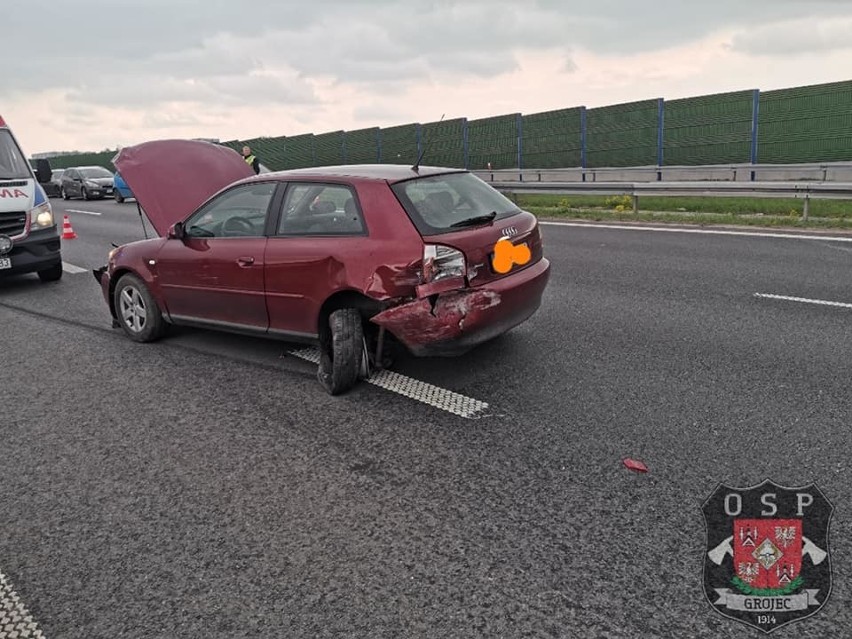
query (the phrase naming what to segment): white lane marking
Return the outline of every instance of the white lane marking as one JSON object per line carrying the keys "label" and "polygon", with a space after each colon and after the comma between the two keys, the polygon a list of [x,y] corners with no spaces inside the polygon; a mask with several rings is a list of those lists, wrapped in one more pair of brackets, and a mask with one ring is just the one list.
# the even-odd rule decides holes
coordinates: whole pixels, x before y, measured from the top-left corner
{"label": "white lane marking", "polygon": [[62,261],[63,271],[73,274],[77,274],[86,272],[88,270],[69,263]]}
{"label": "white lane marking", "polygon": [[4,575],[0,572],[0,639],[44,639],[44,636],[11,586]]}
{"label": "white lane marking", "polygon": [[[477,419],[484,416],[489,404],[401,374],[385,370],[374,373],[369,379],[363,381],[385,389],[468,419]],[[319,365],[319,350],[315,348],[306,348],[292,351],[289,354]]]}
{"label": "white lane marking", "polygon": [[609,229],[622,230],[701,234],[753,237],[810,240],[844,242],[852,242],[852,237],[821,235],[812,235],[781,233],[763,233],[759,232],[700,229],[651,227],[636,225],[619,225],[540,221],[539,224],[543,225]]}
{"label": "white lane marking", "polygon": [[76,213],[97,216],[101,216],[102,214],[101,212],[70,209],[66,209],[67,214],[68,213]]}
{"label": "white lane marking", "polygon": [[754,293],[755,297],[797,302],[836,307],[847,308],[852,308],[852,303],[845,303],[821,300],[795,297],[771,294]]}

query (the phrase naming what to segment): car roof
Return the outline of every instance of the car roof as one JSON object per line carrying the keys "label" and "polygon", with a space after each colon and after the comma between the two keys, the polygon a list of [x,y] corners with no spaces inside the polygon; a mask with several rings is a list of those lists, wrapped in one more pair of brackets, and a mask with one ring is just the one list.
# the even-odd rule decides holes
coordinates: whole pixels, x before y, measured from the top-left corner
{"label": "car roof", "polygon": [[409,164],[361,164],[357,165],[342,165],[313,167],[285,170],[263,174],[254,177],[277,177],[284,179],[303,177],[310,178],[353,178],[394,182],[413,178],[450,173],[465,172],[465,169],[428,166],[421,166],[415,172]]}

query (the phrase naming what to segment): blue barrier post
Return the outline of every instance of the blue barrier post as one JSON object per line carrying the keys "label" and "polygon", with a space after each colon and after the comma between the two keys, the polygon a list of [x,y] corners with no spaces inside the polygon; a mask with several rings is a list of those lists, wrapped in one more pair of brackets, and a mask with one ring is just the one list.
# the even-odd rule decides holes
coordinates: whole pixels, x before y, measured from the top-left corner
{"label": "blue barrier post", "polygon": [[[758,154],[758,133],[759,113],[760,93],[759,89],[755,89],[753,93],[753,111],[751,135],[751,149],[750,160],[752,165],[757,164]],[[755,181],[755,171],[751,170],[751,181]]]}
{"label": "blue barrier post", "polygon": [[463,156],[464,168],[469,171],[469,135],[468,122],[467,118],[463,118]]}
{"label": "blue barrier post", "polygon": [[[517,166],[519,170],[523,168],[522,155],[522,147],[523,149],[522,141],[522,116],[519,112],[516,117],[517,146]],[[523,176],[519,175],[520,180],[523,181]]]}
{"label": "blue barrier post", "polygon": [[[580,128],[580,160],[581,168],[586,169],[586,136],[587,116],[586,107],[582,105],[580,112],[580,117],[581,121]],[[582,173],[582,181],[585,182],[585,172]]]}
{"label": "blue barrier post", "polygon": [[[657,146],[657,166],[662,167],[664,160],[664,106],[665,102],[663,98],[658,98],[658,123]],[[657,181],[661,181],[662,177],[662,170],[657,170]]]}

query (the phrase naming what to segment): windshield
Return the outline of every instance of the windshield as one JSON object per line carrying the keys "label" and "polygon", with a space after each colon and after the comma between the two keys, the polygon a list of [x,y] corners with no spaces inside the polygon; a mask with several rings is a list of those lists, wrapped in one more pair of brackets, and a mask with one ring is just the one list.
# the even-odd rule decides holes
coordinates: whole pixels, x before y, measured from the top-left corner
{"label": "windshield", "polygon": [[482,224],[488,223],[486,218],[500,219],[519,213],[520,209],[510,200],[472,173],[461,172],[414,179],[394,184],[392,188],[414,223],[422,235],[431,235],[462,230],[466,221],[485,216]]}
{"label": "windshield", "polygon": [[107,170],[103,168],[99,167],[92,167],[88,168],[83,168],[79,170],[79,171],[84,178],[112,178],[113,174]]}
{"label": "windshield", "polygon": [[0,129],[0,179],[28,179],[32,177],[29,165],[12,137],[10,132],[6,129]]}

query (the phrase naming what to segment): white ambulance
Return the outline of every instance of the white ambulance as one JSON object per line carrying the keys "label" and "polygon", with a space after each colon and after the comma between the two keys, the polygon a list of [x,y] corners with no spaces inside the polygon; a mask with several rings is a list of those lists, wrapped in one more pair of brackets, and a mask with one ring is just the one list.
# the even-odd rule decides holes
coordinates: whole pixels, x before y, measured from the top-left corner
{"label": "white ambulance", "polygon": [[43,282],[60,280],[63,272],[60,235],[49,200],[39,182],[50,180],[50,175],[39,175],[38,179],[11,130],[0,115],[0,277],[11,274],[30,273],[35,272]]}

